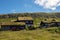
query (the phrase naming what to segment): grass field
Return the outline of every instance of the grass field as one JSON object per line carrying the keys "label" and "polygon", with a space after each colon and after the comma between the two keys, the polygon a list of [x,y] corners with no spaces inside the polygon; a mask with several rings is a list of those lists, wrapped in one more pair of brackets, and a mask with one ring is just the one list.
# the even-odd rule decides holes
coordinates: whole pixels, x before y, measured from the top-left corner
{"label": "grass field", "polygon": [[27,30],[15,31],[1,31],[0,34],[0,40],[60,40],[60,34],[53,32],[55,33],[52,33],[48,31],[45,30],[47,29],[38,29],[34,30]]}
{"label": "grass field", "polygon": [[[55,30],[56,29],[58,28],[47,28],[46,29],[42,29],[30,30],[26,30],[14,31],[0,31],[0,40],[60,40],[60,34],[55,32]],[[41,21],[43,19],[37,18],[34,20],[34,24],[37,25],[37,23]],[[7,22],[8,20],[8,22],[12,20],[12,18],[8,19],[0,19],[0,22]],[[60,20],[59,17],[58,20]],[[54,29],[53,31],[52,29],[53,29]]]}

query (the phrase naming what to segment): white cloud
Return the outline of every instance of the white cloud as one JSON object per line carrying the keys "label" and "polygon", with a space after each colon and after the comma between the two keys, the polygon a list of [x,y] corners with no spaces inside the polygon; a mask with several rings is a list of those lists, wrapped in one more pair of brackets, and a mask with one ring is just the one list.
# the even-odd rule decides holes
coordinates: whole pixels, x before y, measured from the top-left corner
{"label": "white cloud", "polygon": [[56,7],[60,6],[60,0],[35,0],[35,3],[39,5],[39,6],[43,6],[43,8],[47,9],[56,10]]}

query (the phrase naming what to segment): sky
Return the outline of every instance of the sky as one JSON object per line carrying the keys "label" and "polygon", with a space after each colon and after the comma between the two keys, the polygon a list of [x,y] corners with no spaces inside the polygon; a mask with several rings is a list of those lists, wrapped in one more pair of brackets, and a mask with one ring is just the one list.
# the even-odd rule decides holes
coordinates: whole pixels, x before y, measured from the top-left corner
{"label": "sky", "polygon": [[60,0],[0,0],[0,14],[9,13],[18,13],[21,12],[19,13],[24,12],[60,12]]}

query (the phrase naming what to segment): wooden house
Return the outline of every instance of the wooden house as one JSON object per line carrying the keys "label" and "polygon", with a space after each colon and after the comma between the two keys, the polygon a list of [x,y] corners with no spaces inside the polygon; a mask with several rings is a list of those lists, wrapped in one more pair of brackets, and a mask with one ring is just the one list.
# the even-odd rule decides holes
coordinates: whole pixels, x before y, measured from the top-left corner
{"label": "wooden house", "polygon": [[19,30],[27,28],[26,27],[30,28],[33,27],[33,18],[31,17],[18,17],[17,20],[13,20],[10,22],[4,22],[0,23],[0,27],[1,25],[0,29],[3,30]]}
{"label": "wooden house", "polygon": [[21,22],[2,22],[1,24],[0,22],[0,27],[1,25],[0,29],[5,31],[8,30],[20,30],[25,29],[25,23]]}

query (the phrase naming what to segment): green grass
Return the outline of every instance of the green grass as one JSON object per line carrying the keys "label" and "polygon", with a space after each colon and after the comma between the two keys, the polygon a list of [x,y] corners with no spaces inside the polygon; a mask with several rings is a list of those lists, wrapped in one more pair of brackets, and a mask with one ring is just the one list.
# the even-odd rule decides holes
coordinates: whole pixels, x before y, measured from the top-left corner
{"label": "green grass", "polygon": [[36,30],[27,30],[15,31],[1,31],[0,34],[0,40],[60,40],[60,34],[54,33],[49,33],[51,32],[44,30],[46,29],[38,29]]}

